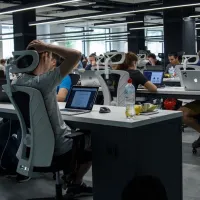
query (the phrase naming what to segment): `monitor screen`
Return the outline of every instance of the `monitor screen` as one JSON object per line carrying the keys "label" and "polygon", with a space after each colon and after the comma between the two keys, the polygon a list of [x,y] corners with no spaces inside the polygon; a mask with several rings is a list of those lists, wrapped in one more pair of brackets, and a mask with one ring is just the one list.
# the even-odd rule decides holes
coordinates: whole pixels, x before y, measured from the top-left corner
{"label": "monitor screen", "polygon": [[70,93],[66,106],[66,108],[79,109],[87,110],[91,110],[92,109],[97,97],[98,89],[97,87],[81,87],[77,86],[79,87],[73,87]]}
{"label": "monitor screen", "polygon": [[163,78],[163,71],[144,71],[144,76],[150,81],[154,84],[162,84]]}

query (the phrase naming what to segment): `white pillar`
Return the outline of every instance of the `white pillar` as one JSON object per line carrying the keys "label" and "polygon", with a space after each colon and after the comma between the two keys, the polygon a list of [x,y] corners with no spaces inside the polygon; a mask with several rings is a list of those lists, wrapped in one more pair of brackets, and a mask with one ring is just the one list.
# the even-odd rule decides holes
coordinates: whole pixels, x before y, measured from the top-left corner
{"label": "white pillar", "polygon": [[[111,50],[116,50],[122,52],[127,52],[127,50],[128,52],[127,41],[114,41],[116,42],[111,42]],[[111,33],[118,32],[125,32],[127,31],[127,27],[124,26],[120,28],[113,28],[111,29]],[[123,36],[126,37],[126,35]],[[115,38],[112,39],[115,40]],[[116,40],[118,40],[117,38]]]}
{"label": "white pillar", "polygon": [[[3,58],[3,45],[2,36],[0,36],[0,59]],[[2,25],[0,25],[0,34],[2,34]]]}
{"label": "white pillar", "polygon": [[[45,25],[41,25],[37,26],[37,35],[48,34],[50,34],[50,25],[48,24],[43,24]],[[46,43],[50,43],[50,42],[49,38],[52,36],[48,35],[46,36],[41,36],[37,38],[47,38],[44,40],[42,40]]]}
{"label": "white pillar", "polygon": [[[65,32],[65,25],[63,24],[58,24],[60,25],[54,24],[53,23],[50,27],[50,30],[51,34],[56,33],[60,33]],[[58,34],[60,35],[52,35],[51,38],[63,37],[64,39],[65,35]],[[57,43],[61,46],[65,46],[65,41],[62,41]],[[51,40],[51,44],[53,41],[54,40]]]}

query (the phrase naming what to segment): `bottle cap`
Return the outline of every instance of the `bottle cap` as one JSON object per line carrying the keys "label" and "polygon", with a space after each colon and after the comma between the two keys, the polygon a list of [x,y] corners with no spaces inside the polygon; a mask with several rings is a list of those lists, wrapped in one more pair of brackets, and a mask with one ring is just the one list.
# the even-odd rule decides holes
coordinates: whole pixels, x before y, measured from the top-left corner
{"label": "bottle cap", "polygon": [[132,79],[130,77],[128,80],[129,81],[127,82],[132,84]]}

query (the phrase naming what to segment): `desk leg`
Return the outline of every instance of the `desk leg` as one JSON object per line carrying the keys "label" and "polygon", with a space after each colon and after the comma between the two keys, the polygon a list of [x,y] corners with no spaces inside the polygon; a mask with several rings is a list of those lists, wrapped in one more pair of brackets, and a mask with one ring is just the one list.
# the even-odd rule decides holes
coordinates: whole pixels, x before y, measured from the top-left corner
{"label": "desk leg", "polygon": [[126,129],[99,125],[93,126],[92,142],[93,156],[93,170],[94,200],[121,200],[121,195],[126,185],[136,176],[151,175],[159,178],[165,188],[169,200],[182,200],[182,141],[181,122],[181,118],[170,120],[132,129]]}

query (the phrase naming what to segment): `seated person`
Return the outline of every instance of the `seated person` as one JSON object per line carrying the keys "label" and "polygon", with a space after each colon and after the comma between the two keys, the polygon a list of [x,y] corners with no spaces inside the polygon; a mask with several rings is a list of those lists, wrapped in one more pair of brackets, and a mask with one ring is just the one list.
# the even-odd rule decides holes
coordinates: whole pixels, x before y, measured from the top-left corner
{"label": "seated person", "polygon": [[176,65],[180,65],[179,58],[177,53],[173,52],[174,53],[169,53],[168,56],[169,62],[170,62],[167,66],[165,72],[165,74],[169,74],[169,70],[172,66],[174,69]]}
{"label": "seated person", "polygon": [[57,101],[60,102],[66,102],[68,98],[68,95],[72,86],[72,84],[71,79],[69,75],[67,75],[62,81],[60,85],[58,86],[57,87]]}
{"label": "seated person", "polygon": [[0,62],[0,70],[6,71],[5,70],[6,60],[5,59],[1,59]]}
{"label": "seated person", "polygon": [[[71,79],[69,75],[67,75],[57,87],[57,101],[59,102],[63,102],[67,101],[69,91],[70,91],[72,84]],[[53,53],[52,55],[52,59],[51,62],[52,68],[59,67],[59,66],[63,61],[59,56]]]}
{"label": "seated person", "polygon": [[90,55],[89,58],[89,63],[85,68],[85,70],[92,70],[90,69],[94,66],[96,66],[96,53],[94,53]]}
{"label": "seated person", "polygon": [[157,91],[157,87],[152,83],[146,79],[142,73],[138,70],[136,70],[137,62],[138,62],[138,58],[134,53],[131,52],[127,53],[126,52],[126,57],[124,62],[123,64],[119,64],[116,68],[118,70],[123,70],[129,72],[131,78],[136,91],[137,89],[140,84],[142,85],[150,91],[152,92],[156,92]]}
{"label": "seated person", "polygon": [[162,65],[161,61],[160,61],[156,59],[156,55],[152,53],[148,55],[148,59],[149,61],[146,65],[156,66],[157,65]]}
{"label": "seated person", "polygon": [[[40,61],[37,68],[33,72],[28,74],[24,73],[15,80],[12,84],[30,87],[38,89],[42,93],[47,111],[53,130],[55,134],[55,147],[54,156],[56,160],[62,157],[63,162],[70,163],[72,158],[72,140],[65,138],[65,135],[70,134],[71,130],[65,123],[62,118],[62,116],[57,103],[56,94],[56,87],[59,85],[63,78],[67,76],[78,63],[81,55],[79,51],[74,50],[54,45],[44,43],[40,41],[36,40],[30,43],[27,49],[34,49],[38,52],[40,57]],[[83,182],[83,177],[87,172],[91,166],[91,149],[89,149],[90,145],[90,135],[85,134],[85,142],[88,146],[85,147],[85,150],[81,159],[81,164],[79,169],[72,180],[68,187],[67,193],[71,193],[74,197],[80,195],[87,193],[88,194],[92,194],[92,188],[87,186]],[[60,66],[56,68],[52,66],[52,53],[57,54],[65,60],[60,64]]]}
{"label": "seated person", "polygon": [[[185,124],[190,127],[197,131],[199,134],[200,132],[200,125],[197,119],[198,116],[200,116],[200,101],[198,100],[192,102],[187,104],[178,110],[183,112],[183,120],[184,124]],[[193,147],[197,148],[200,147],[200,138],[192,145],[196,145]]]}
{"label": "seated person", "polygon": [[199,67],[200,65],[200,51],[198,52],[199,60],[197,64]]}

